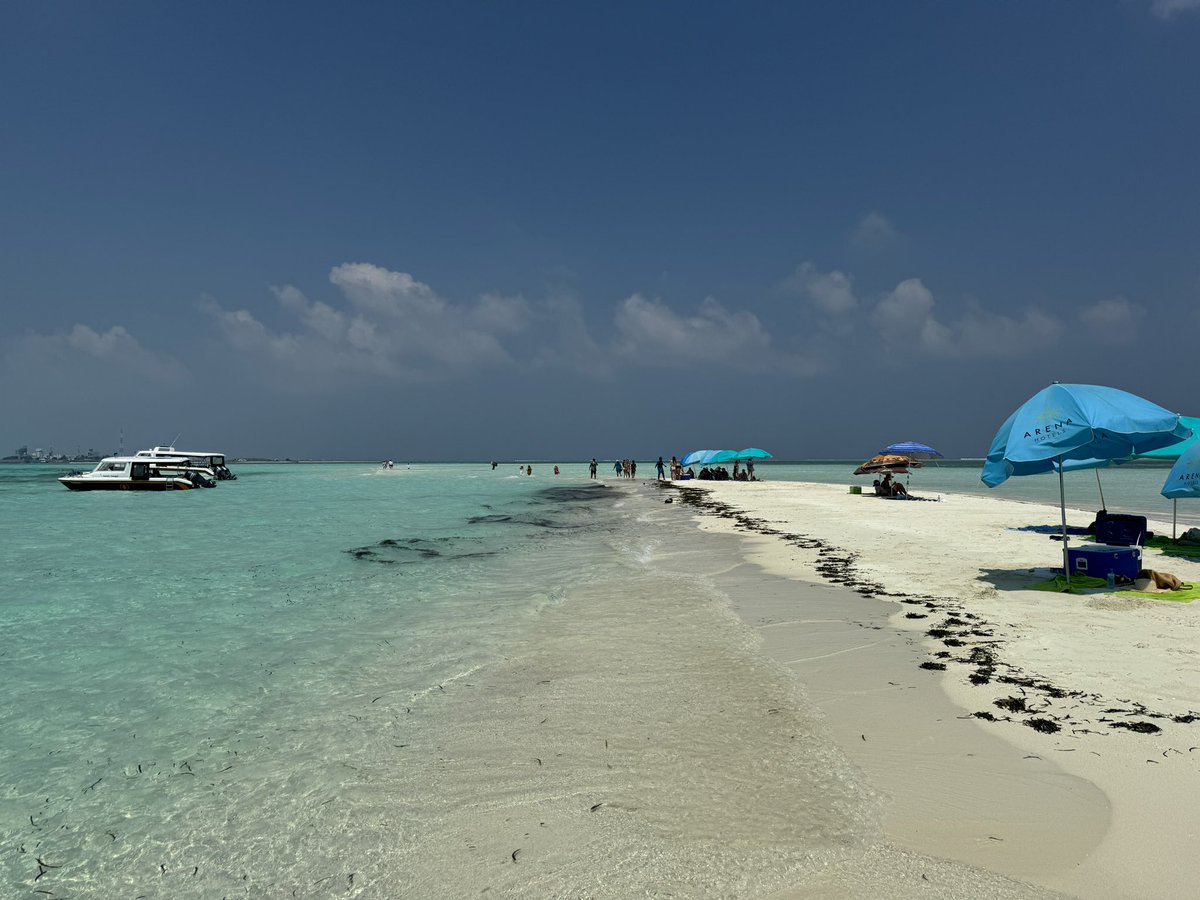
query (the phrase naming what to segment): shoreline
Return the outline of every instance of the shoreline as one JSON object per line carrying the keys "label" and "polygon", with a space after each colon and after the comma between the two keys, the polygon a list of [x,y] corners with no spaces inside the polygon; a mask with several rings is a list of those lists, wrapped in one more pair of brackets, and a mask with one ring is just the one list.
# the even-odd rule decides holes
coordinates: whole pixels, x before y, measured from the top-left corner
{"label": "shoreline", "polygon": [[[760,634],[764,652],[788,665],[826,712],[844,750],[890,800],[884,831],[897,845],[920,853],[951,858],[1054,890],[1090,897],[1192,897],[1196,867],[1185,865],[1193,835],[1200,833],[1200,816],[1185,799],[1200,780],[1200,726],[1187,720],[1200,705],[1200,679],[1195,672],[1168,674],[1167,658],[1192,655],[1200,619],[1189,604],[1099,596],[1067,596],[1027,590],[1041,568],[1013,566],[1013,561],[1047,563],[1062,550],[1043,535],[1007,530],[1018,519],[1058,521],[1058,508],[950,493],[941,504],[880,503],[832,485],[805,483],[673,483],[701,529],[742,535],[745,561],[771,576],[840,589],[841,595],[894,607],[872,639],[845,646],[849,634],[813,636],[810,620],[789,621],[780,598],[758,602],[744,586],[730,591],[743,618]],[[924,697],[915,723],[897,714],[899,690],[922,677],[939,686],[940,702]],[[1200,581],[1200,561],[1170,559],[1147,549],[1144,564]],[[1059,727],[1051,734],[1020,725],[1040,719]],[[810,650],[831,640],[836,649],[822,661]],[[860,725],[864,720],[883,730],[872,741]],[[936,797],[947,778],[954,782],[940,808]],[[1144,734],[1127,729],[1131,725],[1156,729]]]}

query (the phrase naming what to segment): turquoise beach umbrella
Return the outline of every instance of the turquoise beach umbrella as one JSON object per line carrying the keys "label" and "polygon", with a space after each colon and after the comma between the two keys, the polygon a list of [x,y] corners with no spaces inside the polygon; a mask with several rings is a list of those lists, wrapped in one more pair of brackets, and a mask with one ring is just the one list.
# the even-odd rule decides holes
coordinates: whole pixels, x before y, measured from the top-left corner
{"label": "turquoise beach umbrella", "polygon": [[1063,469],[1094,467],[1179,443],[1193,435],[1192,429],[1180,421],[1180,416],[1136,395],[1106,386],[1055,383],[1034,395],[1009,416],[993,439],[980,478],[988,487],[995,487],[1011,477],[1050,472],[1058,472],[1062,521],[1064,571],[1068,585],[1070,580]]}
{"label": "turquoise beach umbrella", "polygon": [[770,459],[774,457],[768,451],[753,447],[744,449],[738,452],[737,458],[741,460],[758,459]]}
{"label": "turquoise beach umbrella", "polygon": [[1180,421],[1193,431],[1192,437],[1172,445],[1136,454],[1136,458],[1167,459],[1178,459],[1190,448],[1200,442],[1200,418],[1188,416],[1180,416]]}

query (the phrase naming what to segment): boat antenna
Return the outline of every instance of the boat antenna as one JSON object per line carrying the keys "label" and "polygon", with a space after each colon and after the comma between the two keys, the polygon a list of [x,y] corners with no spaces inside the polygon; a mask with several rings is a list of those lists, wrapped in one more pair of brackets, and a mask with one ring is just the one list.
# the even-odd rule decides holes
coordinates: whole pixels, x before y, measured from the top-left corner
{"label": "boat antenna", "polygon": [[123,425],[120,429],[119,440],[119,445],[118,456],[124,456],[124,450]]}
{"label": "boat antenna", "polygon": [[179,437],[180,439],[182,433],[177,433],[176,437],[173,440],[170,445],[173,448],[179,440]]}

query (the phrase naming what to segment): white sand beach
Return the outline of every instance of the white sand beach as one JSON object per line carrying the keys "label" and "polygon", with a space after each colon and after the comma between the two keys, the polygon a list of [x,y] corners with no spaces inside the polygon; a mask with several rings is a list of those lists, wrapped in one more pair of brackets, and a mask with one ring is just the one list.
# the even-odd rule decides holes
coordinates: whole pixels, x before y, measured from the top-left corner
{"label": "white sand beach", "polygon": [[[1185,721],[1200,710],[1200,604],[1133,598],[1105,592],[1082,596],[1029,590],[1062,562],[1061,543],[1015,527],[1058,523],[1059,508],[951,493],[935,503],[888,501],[823,484],[688,482],[727,510],[704,510],[698,518],[703,529],[744,534],[748,559],[764,573],[810,583],[847,582],[858,594],[830,586],[827,599],[798,606],[774,578],[729,588],[744,619],[757,629],[767,653],[793,670],[826,716],[845,753],[886,800],[884,831],[890,841],[903,849],[966,863],[1075,896],[1116,898],[1193,897],[1200,870],[1193,847],[1200,832],[1200,722]],[[1148,548],[1142,565],[1200,583],[1200,560],[1173,558]],[[1068,524],[1085,526],[1094,513],[1068,509]],[[885,630],[876,625],[880,601],[893,606]],[[1025,724],[1037,718],[1058,730],[1045,734]],[[1170,523],[1150,522],[1151,530],[1170,534]],[[751,570],[729,576],[754,580]]]}

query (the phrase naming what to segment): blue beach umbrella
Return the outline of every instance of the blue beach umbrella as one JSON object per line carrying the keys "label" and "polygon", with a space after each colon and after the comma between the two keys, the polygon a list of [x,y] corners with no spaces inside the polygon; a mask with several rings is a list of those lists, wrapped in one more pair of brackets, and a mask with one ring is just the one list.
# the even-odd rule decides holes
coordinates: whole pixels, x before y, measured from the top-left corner
{"label": "blue beach umbrella", "polygon": [[995,435],[980,477],[988,487],[996,487],[1010,477],[1057,471],[1059,478],[1063,541],[1064,572],[1069,586],[1068,540],[1065,513],[1064,469],[1091,468],[1175,444],[1192,436],[1192,430],[1180,421],[1180,416],[1131,393],[1103,386],[1055,383],[1034,395],[1009,416]]}
{"label": "blue beach umbrella", "polygon": [[1165,497],[1173,500],[1173,517],[1172,540],[1176,539],[1177,523],[1177,500],[1181,498],[1200,498],[1200,442],[1193,440],[1176,461],[1165,480],[1161,493]]}
{"label": "blue beach umbrella", "polygon": [[880,455],[902,455],[917,459],[934,459],[944,457],[941,453],[931,446],[922,443],[909,441],[889,445],[880,451]]}
{"label": "blue beach umbrella", "polygon": [[741,460],[758,459],[769,459],[773,458],[771,453],[758,448],[746,448],[738,452],[737,458]]}
{"label": "blue beach umbrella", "polygon": [[[1179,459],[1189,450],[1200,442],[1200,418],[1188,416],[1180,416],[1181,422],[1194,431],[1192,437],[1173,445],[1137,454],[1137,458],[1162,459]],[[1177,524],[1177,497],[1169,496],[1168,498],[1173,500],[1173,522],[1172,539],[1176,538]],[[1162,492],[1166,495],[1166,484]]]}
{"label": "blue beach umbrella", "polygon": [[1177,460],[1168,475],[1161,492],[1163,496],[1169,499],[1190,498],[1200,498],[1200,442],[1194,442]]}
{"label": "blue beach umbrella", "polygon": [[682,458],[680,463],[684,468],[695,464],[706,465],[710,463],[717,454],[729,451],[707,450],[699,450],[691,452]]}

